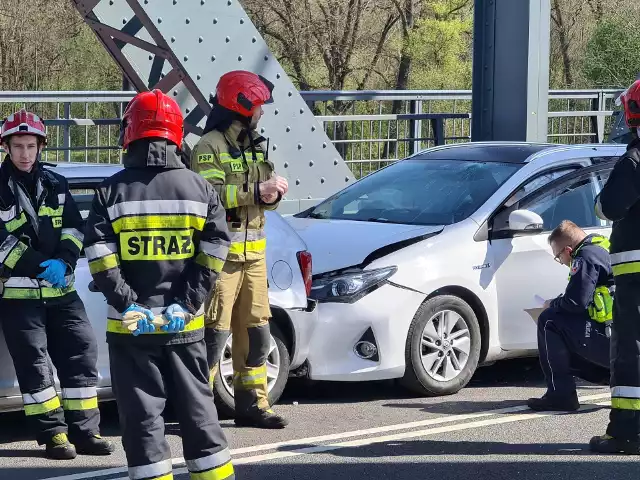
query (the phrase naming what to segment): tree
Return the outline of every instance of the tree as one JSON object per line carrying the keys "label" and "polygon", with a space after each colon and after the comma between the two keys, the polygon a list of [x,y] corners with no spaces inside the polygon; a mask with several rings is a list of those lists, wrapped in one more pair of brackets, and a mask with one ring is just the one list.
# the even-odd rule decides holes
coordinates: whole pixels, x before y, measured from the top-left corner
{"label": "tree", "polygon": [[599,88],[616,88],[625,87],[632,83],[640,73],[640,57],[639,53],[640,39],[640,31],[637,27],[637,20],[640,16],[640,5],[636,4],[627,6],[624,10],[605,14],[588,43],[582,66],[583,71],[591,86]]}

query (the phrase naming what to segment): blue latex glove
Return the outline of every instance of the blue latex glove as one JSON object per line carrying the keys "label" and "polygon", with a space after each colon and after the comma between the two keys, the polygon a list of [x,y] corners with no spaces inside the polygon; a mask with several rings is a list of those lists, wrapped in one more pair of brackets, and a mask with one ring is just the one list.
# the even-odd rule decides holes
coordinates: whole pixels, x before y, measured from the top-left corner
{"label": "blue latex glove", "polygon": [[174,303],[167,308],[164,313],[165,316],[170,323],[160,328],[166,332],[175,333],[184,330],[185,326],[185,318],[174,314],[179,313],[187,314],[187,310],[178,304]]}
{"label": "blue latex glove", "polygon": [[66,266],[61,260],[53,259],[42,262],[40,266],[46,269],[44,272],[40,273],[37,277],[47,281],[57,288],[63,288],[67,286],[65,278]]}
{"label": "blue latex glove", "polygon": [[155,332],[155,327],[153,324],[154,315],[152,311],[134,303],[129,306],[122,314],[124,316],[128,312],[134,311],[142,313],[146,316],[144,318],[138,321],[138,326],[136,330],[132,332],[134,336]]}

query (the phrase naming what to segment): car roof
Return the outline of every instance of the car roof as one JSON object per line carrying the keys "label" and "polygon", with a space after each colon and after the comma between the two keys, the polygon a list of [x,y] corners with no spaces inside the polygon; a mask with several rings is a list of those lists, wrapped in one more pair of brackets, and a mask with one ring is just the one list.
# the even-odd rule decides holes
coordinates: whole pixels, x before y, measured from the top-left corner
{"label": "car roof", "polygon": [[53,171],[61,175],[70,180],[75,179],[97,178],[98,179],[107,178],[122,170],[124,165],[120,164],[99,164],[85,163],[63,162],[53,163],[55,162],[42,162]]}
{"label": "car roof", "polygon": [[524,164],[531,157],[545,150],[561,147],[566,147],[566,145],[547,143],[525,142],[470,142],[445,145],[425,150],[406,158],[414,160],[456,160],[492,162]]}

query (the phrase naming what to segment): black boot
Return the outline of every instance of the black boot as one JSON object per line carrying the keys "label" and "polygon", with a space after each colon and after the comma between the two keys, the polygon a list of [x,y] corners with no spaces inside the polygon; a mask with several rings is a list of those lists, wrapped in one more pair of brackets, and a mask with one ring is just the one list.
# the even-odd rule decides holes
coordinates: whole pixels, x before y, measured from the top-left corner
{"label": "black boot", "polygon": [[70,460],[76,458],[77,454],[75,447],[69,441],[66,433],[60,433],[53,436],[46,444],[46,454],[47,458],[57,460]]}
{"label": "black boot", "polygon": [[261,410],[254,410],[241,415],[236,415],[235,422],[236,426],[242,426],[269,429],[281,429],[288,425],[288,421],[283,417],[277,414],[272,410],[270,409],[265,411]]}
{"label": "black boot", "polygon": [[576,395],[565,397],[552,396],[547,393],[542,398],[530,398],[527,402],[528,407],[535,411],[577,411],[580,407],[579,401]]}
{"label": "black boot", "polygon": [[77,453],[84,455],[110,455],[115,449],[115,445],[111,442],[103,438],[99,435],[93,435],[77,439],[74,443],[76,448]]}
{"label": "black boot", "polygon": [[595,453],[608,453],[612,454],[617,453],[621,453],[633,455],[640,455],[640,442],[636,441],[624,440],[616,439],[606,434],[601,436],[596,436],[591,439],[589,446],[591,451]]}

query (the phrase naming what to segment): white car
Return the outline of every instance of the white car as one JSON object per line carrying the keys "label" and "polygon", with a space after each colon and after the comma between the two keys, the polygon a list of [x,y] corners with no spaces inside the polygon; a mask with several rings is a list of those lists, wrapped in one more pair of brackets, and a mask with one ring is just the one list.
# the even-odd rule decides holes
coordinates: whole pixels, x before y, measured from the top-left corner
{"label": "white car", "polygon": [[313,256],[313,280],[311,297],[319,301],[319,313],[307,362],[308,377],[315,380],[350,381],[397,379],[419,394],[443,395],[457,392],[467,384],[477,367],[503,358],[537,355],[536,326],[526,309],[537,307],[535,295],[548,299],[564,292],[569,270],[555,261],[548,242],[548,233],[564,219],[572,220],[589,233],[609,235],[611,226],[594,215],[594,200],[626,146],[616,144],[571,146],[507,142],[495,143],[478,142],[430,148],[366,176],[310,209],[286,219],[306,242]]}
{"label": "white car", "polygon": [[[273,317],[271,321],[271,347],[267,362],[268,388],[270,398],[275,404],[282,394],[290,373],[305,361],[317,313],[316,302],[307,298],[311,283],[311,257],[305,244],[277,212],[267,212],[266,230],[269,295]],[[107,311],[106,298],[94,289],[86,258],[82,255],[78,262],[75,273],[76,279],[75,286],[86,307],[87,313],[98,340],[99,398],[103,400],[112,398],[107,344],[105,338]],[[101,181],[122,169],[122,165],[74,164],[50,164],[56,172],[65,176],[70,184],[72,194],[84,217],[88,214],[95,188]],[[0,328],[0,412],[22,409],[22,401],[13,365]],[[231,352],[231,337],[229,337],[221,362],[215,385],[215,396],[219,409],[227,414],[233,414],[233,394]]]}

